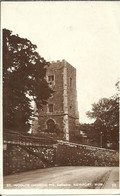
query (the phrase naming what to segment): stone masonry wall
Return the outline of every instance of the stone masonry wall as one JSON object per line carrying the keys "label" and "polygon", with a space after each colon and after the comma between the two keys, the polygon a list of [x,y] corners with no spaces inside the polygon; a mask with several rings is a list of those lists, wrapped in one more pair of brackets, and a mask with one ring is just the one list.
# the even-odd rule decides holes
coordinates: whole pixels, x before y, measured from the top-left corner
{"label": "stone masonry wall", "polygon": [[9,144],[6,150],[4,150],[3,155],[3,163],[4,175],[7,175],[20,172],[37,169],[49,167],[54,166],[119,166],[119,156],[118,152],[106,149],[98,148],[90,146],[79,145],[67,143],[66,144],[61,142],[62,143],[56,144],[57,145],[53,148],[49,148],[49,149],[45,148],[35,147],[22,147],[18,145]]}
{"label": "stone masonry wall", "polygon": [[119,166],[119,156],[118,152],[106,149],[99,148],[90,146],[80,145],[75,145],[61,143],[61,144],[58,145],[57,152],[57,164],[60,166]]}
{"label": "stone masonry wall", "polygon": [[63,64],[60,62],[55,62],[50,65],[50,66],[47,70],[46,78],[47,77],[51,75],[54,75],[54,79],[55,79],[52,84],[51,87],[54,91],[53,96],[48,99],[48,104],[53,104],[53,112],[49,112],[48,109],[48,105],[44,105],[42,111],[39,110],[39,118],[40,130],[48,129],[47,128],[47,120],[51,119],[57,124],[59,128],[63,130],[63,113],[64,115],[63,108]]}
{"label": "stone masonry wall", "polygon": [[75,134],[76,130],[76,119],[79,119],[79,116],[77,104],[77,98],[76,83],[76,69],[68,63],[67,64],[67,86],[68,102],[68,110],[69,126],[69,130],[70,138],[69,136],[70,140],[68,141],[72,141],[73,138]]}
{"label": "stone masonry wall", "polygon": [[[68,112],[69,116],[76,117],[76,110],[75,112],[76,106],[75,108],[76,102],[76,69],[69,64],[67,62],[67,89],[68,93],[67,91],[68,95]],[[71,79],[71,83],[70,81]]]}
{"label": "stone masonry wall", "polygon": [[[48,167],[53,165],[54,160],[55,156],[55,149],[53,148],[48,149],[44,148],[36,147],[24,147],[17,145],[9,144],[6,150],[4,150],[3,155],[3,174],[6,175],[22,172],[32,170]],[[43,158],[44,156],[44,160]],[[56,163],[56,160],[55,161]],[[55,166],[55,163],[54,164]]]}
{"label": "stone masonry wall", "polygon": [[75,118],[73,118],[70,116],[68,117],[69,121],[69,128],[70,138],[70,142],[73,141],[74,141],[75,132],[76,128],[75,130],[76,125],[75,122]]}
{"label": "stone masonry wall", "polygon": [[[47,129],[47,122],[50,118],[51,119],[56,123],[54,124],[57,124],[60,130],[63,130],[63,116],[59,115],[53,116],[55,115],[51,116],[53,115],[49,116],[40,117],[40,122],[41,120],[40,127],[40,131],[45,130],[43,129]],[[38,132],[39,134],[39,131]]]}

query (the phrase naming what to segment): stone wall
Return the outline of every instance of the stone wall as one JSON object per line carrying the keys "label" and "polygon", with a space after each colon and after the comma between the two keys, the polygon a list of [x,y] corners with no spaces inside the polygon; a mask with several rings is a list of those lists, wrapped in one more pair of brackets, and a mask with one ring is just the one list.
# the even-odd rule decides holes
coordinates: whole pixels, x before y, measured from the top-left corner
{"label": "stone wall", "polygon": [[76,124],[75,122],[75,118],[74,118],[70,116],[68,117],[69,123],[69,129],[70,137],[69,141],[72,142],[70,141],[74,141],[75,136],[76,132],[75,130],[74,132]]}
{"label": "stone wall", "polygon": [[[68,112],[69,116],[71,116],[75,118],[79,117],[77,116],[76,115],[76,109],[75,111],[76,107],[76,69],[69,64],[67,62],[67,88],[68,104]],[[71,79],[71,83],[70,81]]]}
{"label": "stone wall", "polygon": [[50,118],[51,119],[54,121],[55,125],[57,125],[61,132],[63,129],[63,117],[64,116],[60,115],[51,116],[53,115],[49,116],[40,117],[41,123],[40,122],[40,127],[41,129],[37,132],[39,133],[44,130],[47,129],[47,122]]}
{"label": "stone wall", "polygon": [[42,111],[39,111],[39,118],[40,130],[46,129],[47,127],[47,120],[51,119],[54,120],[55,124],[58,124],[59,128],[61,128],[63,131],[63,65],[59,62],[53,63],[49,66],[47,70],[46,77],[47,77],[51,75],[55,76],[54,77],[54,81],[53,82],[49,82],[51,83],[50,87],[52,88],[54,92],[52,97],[48,99],[48,104],[53,104],[53,112],[49,112],[48,107],[48,105],[44,105]]}
{"label": "stone wall", "polygon": [[7,148],[4,148],[3,159],[3,163],[4,175],[7,175],[20,172],[37,169],[55,166],[117,166],[119,165],[119,161],[118,152],[111,150],[98,148],[90,146],[78,145],[70,143],[66,143],[62,142],[53,146],[52,148],[38,147],[21,146],[13,144],[8,144]]}
{"label": "stone wall", "polygon": [[9,144],[6,149],[3,153],[3,171],[4,175],[14,174],[15,173],[27,171],[37,169],[43,168],[55,165],[56,160],[54,160],[55,156],[55,149],[53,148],[46,149],[46,148],[21,146],[17,145]]}
{"label": "stone wall", "polygon": [[57,164],[61,166],[74,166],[72,165],[79,166],[119,166],[119,156],[118,152],[117,152],[113,150],[104,149],[95,147],[82,145],[68,144],[67,144],[62,143],[58,145],[57,152]]}
{"label": "stone wall", "polygon": [[[35,120],[38,121],[39,127],[38,129],[36,125],[37,124],[35,121],[33,122],[32,131],[33,134],[36,134],[43,130],[48,128],[47,125],[47,120],[51,119],[58,125],[61,130],[63,130],[63,118],[64,114],[63,109],[63,63],[58,61],[56,62],[52,62],[50,66],[47,68],[46,79],[49,84],[50,88],[52,88],[54,92],[52,96],[47,100],[48,104],[45,105],[44,104],[42,109],[39,109],[38,114],[39,118]],[[49,104],[53,104],[53,112],[49,112],[48,107]],[[53,75],[54,77],[54,81],[52,82],[48,81],[48,76],[50,76]]]}

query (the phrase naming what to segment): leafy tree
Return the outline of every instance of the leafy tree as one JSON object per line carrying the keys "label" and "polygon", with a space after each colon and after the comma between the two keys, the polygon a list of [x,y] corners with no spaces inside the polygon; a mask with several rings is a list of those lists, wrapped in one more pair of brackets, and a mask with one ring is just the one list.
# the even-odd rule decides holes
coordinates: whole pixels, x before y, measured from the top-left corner
{"label": "leafy tree", "polygon": [[27,132],[30,127],[30,120],[32,120],[33,110],[31,104],[31,100],[34,100],[36,104],[38,109],[42,107],[43,104],[46,104],[46,101],[50,96],[53,92],[48,86],[48,84],[45,78],[46,74],[46,69],[49,64],[40,56],[36,50],[37,46],[33,44],[27,39],[21,38],[17,35],[14,35],[11,30],[3,29],[3,101],[4,99],[3,106],[3,123],[4,129],[7,129],[15,131],[22,131]]}
{"label": "leafy tree", "polygon": [[100,147],[100,133],[98,129],[96,131],[95,127],[96,128],[93,122],[92,124],[82,123],[84,124],[79,124],[78,131],[79,129],[79,132],[76,136],[76,142],[79,143],[85,144],[89,145],[96,146]]}
{"label": "leafy tree", "polygon": [[119,134],[119,99],[117,95],[115,96],[110,97],[112,98],[106,98],[100,99],[98,103],[96,103],[92,104],[92,111],[87,112],[87,116],[90,118],[94,118],[95,119],[94,126],[96,130],[99,130],[103,137],[103,146],[106,147],[107,143],[107,142],[116,143],[118,148]]}

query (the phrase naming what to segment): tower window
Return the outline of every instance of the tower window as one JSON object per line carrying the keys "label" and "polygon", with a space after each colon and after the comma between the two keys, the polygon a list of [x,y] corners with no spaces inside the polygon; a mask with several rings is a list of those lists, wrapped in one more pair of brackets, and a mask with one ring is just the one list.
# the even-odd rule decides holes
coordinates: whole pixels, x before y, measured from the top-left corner
{"label": "tower window", "polygon": [[53,112],[53,104],[49,104],[48,106],[49,112]]}
{"label": "tower window", "polygon": [[50,75],[49,77],[48,75],[48,81],[50,82],[54,81],[54,75]]}
{"label": "tower window", "polygon": [[50,118],[47,122],[47,127],[49,131],[54,132],[55,126],[55,122],[51,119]]}
{"label": "tower window", "polygon": [[72,78],[70,78],[70,87],[72,87]]}

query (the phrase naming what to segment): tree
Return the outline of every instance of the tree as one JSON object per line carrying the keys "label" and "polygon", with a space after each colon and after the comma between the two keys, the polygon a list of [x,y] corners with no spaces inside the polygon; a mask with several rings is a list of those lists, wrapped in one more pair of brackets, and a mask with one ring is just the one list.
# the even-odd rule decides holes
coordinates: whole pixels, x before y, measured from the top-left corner
{"label": "tree", "polygon": [[96,131],[95,127],[96,128],[94,124],[95,123],[90,124],[84,123],[80,123],[78,127],[78,133],[76,135],[75,140],[77,143],[88,144],[86,145],[96,146],[100,147],[100,136],[98,128]]}
{"label": "tree", "polygon": [[15,131],[22,131],[27,132],[30,127],[30,122],[32,119],[33,113],[33,109],[31,105],[31,100],[34,100],[36,104],[38,109],[42,107],[43,104],[46,104],[46,100],[50,97],[53,92],[49,87],[47,82],[45,78],[46,74],[46,69],[49,64],[40,56],[36,50],[37,46],[33,44],[27,39],[21,38],[17,35],[14,35],[11,30],[3,29],[3,101],[3,122],[4,130],[7,129]]}
{"label": "tree", "polygon": [[117,143],[117,147],[118,147],[119,135],[119,99],[117,95],[113,96],[109,98],[106,98],[100,99],[98,103],[96,103],[92,104],[92,111],[87,112],[87,116],[90,118],[94,118],[95,119],[94,126],[96,130],[99,130],[103,137],[103,146],[106,147],[107,143],[111,142],[112,143]]}

